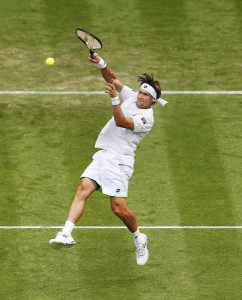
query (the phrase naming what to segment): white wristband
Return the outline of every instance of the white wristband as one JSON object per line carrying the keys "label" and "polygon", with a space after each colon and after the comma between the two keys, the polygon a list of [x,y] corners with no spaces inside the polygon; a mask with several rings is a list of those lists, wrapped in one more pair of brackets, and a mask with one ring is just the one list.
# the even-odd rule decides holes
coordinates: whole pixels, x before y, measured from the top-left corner
{"label": "white wristband", "polygon": [[117,97],[111,98],[112,102],[112,105],[116,105],[120,104],[119,96],[115,96]]}
{"label": "white wristband", "polygon": [[100,57],[100,60],[98,64],[97,65],[100,69],[104,69],[107,65],[105,61]]}

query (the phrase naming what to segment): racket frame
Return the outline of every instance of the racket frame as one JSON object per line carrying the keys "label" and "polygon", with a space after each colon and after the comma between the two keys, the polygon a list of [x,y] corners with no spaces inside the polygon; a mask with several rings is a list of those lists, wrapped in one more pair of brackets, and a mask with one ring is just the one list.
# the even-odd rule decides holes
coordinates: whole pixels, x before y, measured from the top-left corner
{"label": "racket frame", "polygon": [[[76,30],[76,34],[79,39],[83,42],[85,46],[89,49],[92,60],[94,57],[94,52],[95,50],[99,50],[101,49],[103,45],[100,39],[98,38],[93,34],[86,30],[81,28],[77,28]],[[91,45],[86,41],[81,38],[78,34],[78,31],[81,31],[89,35],[96,40],[97,40],[100,45],[100,48],[97,48]]]}

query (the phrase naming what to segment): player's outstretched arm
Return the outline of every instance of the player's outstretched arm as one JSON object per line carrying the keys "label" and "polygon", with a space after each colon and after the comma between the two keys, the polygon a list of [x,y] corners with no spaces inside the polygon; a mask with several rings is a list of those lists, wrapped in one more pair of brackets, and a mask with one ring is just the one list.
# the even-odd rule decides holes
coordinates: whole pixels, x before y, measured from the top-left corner
{"label": "player's outstretched arm", "polygon": [[112,69],[106,65],[106,63],[97,53],[94,54],[94,58],[88,57],[89,61],[94,63],[98,65],[102,74],[103,78],[109,83],[115,84],[114,85],[115,87],[118,92],[120,92],[123,86],[123,85],[114,73]]}

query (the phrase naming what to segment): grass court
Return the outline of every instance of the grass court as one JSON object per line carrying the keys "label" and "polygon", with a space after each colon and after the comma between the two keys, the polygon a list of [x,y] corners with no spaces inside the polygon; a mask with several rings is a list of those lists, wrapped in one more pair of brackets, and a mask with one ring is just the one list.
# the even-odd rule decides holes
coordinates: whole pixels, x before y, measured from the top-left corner
{"label": "grass court", "polygon": [[[242,66],[241,27],[242,4],[241,0],[205,0],[200,2],[191,0],[122,0],[112,1],[83,0],[44,0],[0,0],[0,30],[1,36],[0,59],[1,68],[0,107],[0,239],[0,300],[91,300],[122,299],[137,300],[242,300],[242,229],[237,227],[242,225],[242,154],[242,93],[219,94],[218,91],[241,91]],[[122,82],[134,88],[138,88],[137,76],[145,72],[152,73],[160,81],[164,91],[214,91],[214,94],[186,94],[164,93],[163,97],[170,103],[164,108],[154,106],[155,122],[154,128],[138,147],[134,174],[130,182],[128,204],[136,214],[139,225],[147,227],[141,230],[148,235],[150,258],[144,268],[136,265],[132,237],[126,228],[97,229],[78,228],[72,233],[77,243],[72,249],[54,250],[47,243],[59,230],[54,228],[38,229],[3,229],[3,226],[62,226],[66,219],[69,206],[79,183],[79,176],[91,161],[97,136],[104,124],[111,118],[112,110],[108,96],[100,94],[77,95],[69,94],[11,94],[6,91],[70,91],[104,91],[105,83],[96,67],[87,61],[88,53],[74,34],[77,27],[83,27],[100,37],[105,47],[99,52]],[[85,213],[77,226],[124,226],[111,211],[108,197],[95,192],[89,200]],[[206,229],[155,229],[148,226],[211,226]],[[53,67],[45,66],[45,59],[52,56],[56,62]],[[232,226],[217,229],[212,226]]]}

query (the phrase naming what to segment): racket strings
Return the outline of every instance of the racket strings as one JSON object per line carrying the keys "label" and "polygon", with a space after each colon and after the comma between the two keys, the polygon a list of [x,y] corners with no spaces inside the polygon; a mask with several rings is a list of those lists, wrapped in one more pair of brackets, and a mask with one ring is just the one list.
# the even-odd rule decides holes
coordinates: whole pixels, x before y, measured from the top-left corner
{"label": "racket strings", "polygon": [[88,49],[93,51],[98,50],[100,50],[102,48],[102,44],[100,40],[94,36],[90,34],[87,32],[83,31],[79,29],[76,32],[78,36],[86,45]]}

